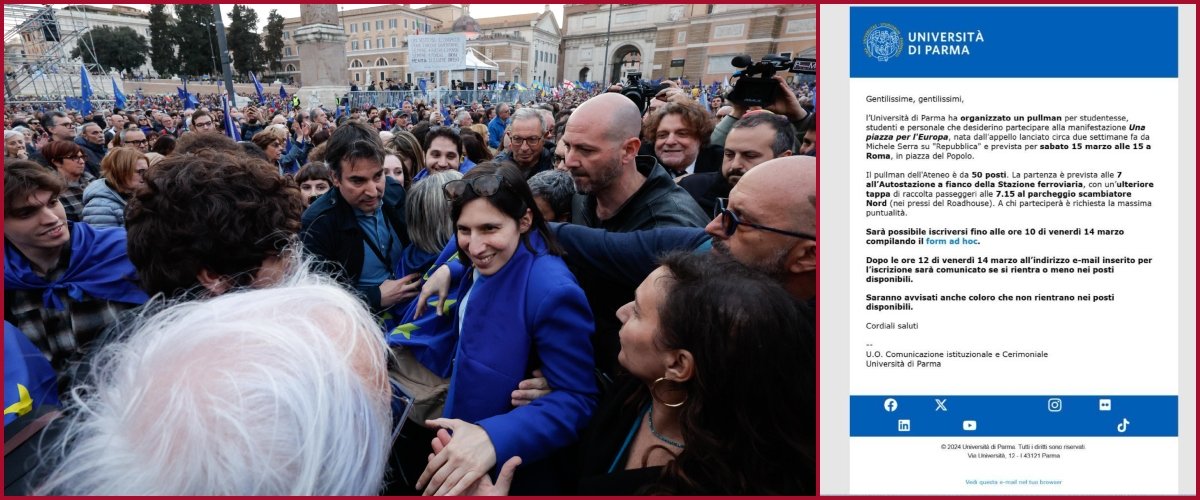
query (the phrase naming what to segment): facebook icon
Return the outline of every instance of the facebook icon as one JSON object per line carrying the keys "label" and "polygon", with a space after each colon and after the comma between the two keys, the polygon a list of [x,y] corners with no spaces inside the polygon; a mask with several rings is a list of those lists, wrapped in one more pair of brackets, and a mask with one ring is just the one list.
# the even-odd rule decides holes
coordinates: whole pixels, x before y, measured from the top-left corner
{"label": "facebook icon", "polygon": [[895,399],[891,398],[887,398],[884,402],[884,407],[885,411],[889,412],[893,412],[898,408],[898,403]]}

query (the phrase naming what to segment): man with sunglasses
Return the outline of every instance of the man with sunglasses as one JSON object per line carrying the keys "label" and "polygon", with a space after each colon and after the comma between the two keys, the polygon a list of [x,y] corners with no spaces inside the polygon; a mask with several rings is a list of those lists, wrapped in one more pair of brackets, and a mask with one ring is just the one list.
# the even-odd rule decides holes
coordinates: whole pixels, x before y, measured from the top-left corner
{"label": "man with sunglasses", "polygon": [[[573,224],[554,225],[553,230],[567,253],[564,258],[591,297],[596,292],[588,287],[604,286],[606,295],[630,293],[654,270],[659,257],[668,251],[692,249],[723,254],[780,282],[791,294],[800,308],[810,315],[816,296],[816,159],[808,156],[787,156],[764,162],[745,174],[730,193],[728,200],[719,204],[720,211],[705,228],[669,227],[622,233],[606,231]],[[597,368],[610,375],[617,365],[616,356],[620,349],[617,336],[598,328],[595,343]]]}

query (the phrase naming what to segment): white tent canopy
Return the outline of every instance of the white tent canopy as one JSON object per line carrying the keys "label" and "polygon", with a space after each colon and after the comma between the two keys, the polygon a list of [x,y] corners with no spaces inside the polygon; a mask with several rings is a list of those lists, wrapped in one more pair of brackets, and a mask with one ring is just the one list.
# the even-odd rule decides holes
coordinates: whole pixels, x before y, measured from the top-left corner
{"label": "white tent canopy", "polygon": [[464,69],[479,70],[498,70],[498,66],[495,62],[480,54],[474,48],[468,48],[466,55],[466,65]]}
{"label": "white tent canopy", "polygon": [[473,75],[473,80],[477,86],[479,82],[479,70],[491,70],[495,71],[499,69],[498,65],[492,60],[481,54],[473,48],[467,48],[465,56],[465,64],[463,68],[459,70],[455,70],[451,72],[450,78],[456,77],[460,80],[466,80],[467,72],[471,71]]}

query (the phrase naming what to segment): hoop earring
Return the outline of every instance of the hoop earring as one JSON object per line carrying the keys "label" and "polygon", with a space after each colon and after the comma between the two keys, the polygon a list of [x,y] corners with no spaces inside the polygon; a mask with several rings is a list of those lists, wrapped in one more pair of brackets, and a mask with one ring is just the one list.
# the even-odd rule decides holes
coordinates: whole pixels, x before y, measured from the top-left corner
{"label": "hoop earring", "polygon": [[684,393],[684,399],[676,403],[668,403],[658,397],[657,390],[658,384],[665,381],[670,382],[664,377],[660,377],[653,382],[650,390],[652,398],[657,402],[671,408],[676,408],[681,406],[687,402],[688,398],[686,391]]}

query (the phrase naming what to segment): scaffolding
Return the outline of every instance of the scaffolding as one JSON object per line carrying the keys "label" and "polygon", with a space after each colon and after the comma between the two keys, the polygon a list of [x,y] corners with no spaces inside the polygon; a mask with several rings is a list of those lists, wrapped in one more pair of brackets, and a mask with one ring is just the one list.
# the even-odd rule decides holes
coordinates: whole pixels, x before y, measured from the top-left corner
{"label": "scaffolding", "polygon": [[[107,75],[106,69],[99,65],[88,31],[91,27],[77,20],[77,16],[56,16],[56,9],[47,5],[16,5],[4,4],[5,92],[7,99],[13,100],[22,95],[31,95],[55,102],[62,102],[64,96],[76,96],[80,94],[80,68],[84,66],[90,75]],[[74,59],[69,55],[76,46],[83,48],[79,59]]]}

